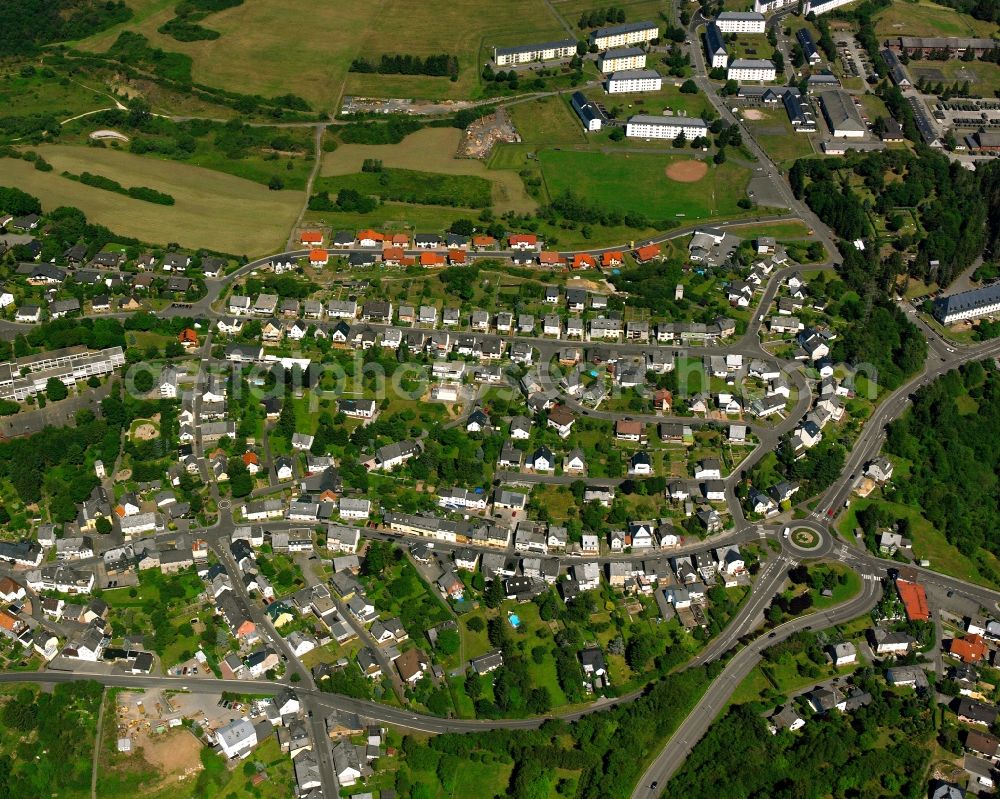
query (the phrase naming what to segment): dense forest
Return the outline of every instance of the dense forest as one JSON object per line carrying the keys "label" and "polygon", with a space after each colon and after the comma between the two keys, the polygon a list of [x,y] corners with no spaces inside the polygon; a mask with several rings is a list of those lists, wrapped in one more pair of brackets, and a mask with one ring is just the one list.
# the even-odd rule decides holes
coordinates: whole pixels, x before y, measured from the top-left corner
{"label": "dense forest", "polygon": [[[538,730],[494,730],[481,733],[440,735],[423,744],[409,738],[403,741],[408,763],[420,757],[429,761],[431,772],[441,760],[457,757],[466,762],[484,752],[509,758],[515,764],[508,788],[502,795],[508,799],[530,799],[547,796],[557,783],[556,769],[579,770],[581,774],[576,793],[577,799],[616,799],[629,796],[648,760],[661,746],[698,700],[710,680],[717,676],[718,664],[672,674],[656,684],[642,697],[609,710],[588,715],[570,724],[560,721],[548,721]],[[418,792],[419,784],[400,792],[413,797],[433,795]],[[679,795],[703,795],[698,791]]]}
{"label": "dense forest", "polygon": [[980,546],[1000,556],[1000,449],[996,444],[1000,436],[1000,373],[979,363],[973,363],[945,375],[917,392],[911,411],[889,425],[886,451],[911,461],[910,471],[905,480],[895,480],[894,499],[919,508],[928,520],[965,554],[972,555]]}
{"label": "dense forest", "polygon": [[41,45],[53,42],[82,38],[131,18],[133,11],[120,0],[5,0],[3,7],[3,21],[0,25],[0,57],[35,55]]}
{"label": "dense forest", "polygon": [[[878,287],[888,291],[895,276],[906,272],[919,279],[946,285],[983,253],[984,247],[995,240],[995,233],[989,241],[983,232],[986,221],[995,232],[1000,211],[995,201],[1000,193],[1000,172],[994,164],[974,173],[923,147],[916,155],[904,150],[888,150],[874,153],[850,155],[837,161],[804,159],[795,162],[788,175],[795,196],[805,199],[813,211],[844,240],[872,238],[871,214],[885,218],[893,246],[899,254],[915,246],[917,256],[908,267],[901,257],[884,258],[873,276],[867,265],[862,274],[849,276],[848,285],[873,281]],[[898,233],[902,223],[902,214],[915,213],[924,235]]]}
{"label": "dense forest", "polygon": [[2,728],[0,735],[0,797],[84,796],[90,794],[92,756],[97,715],[102,701],[103,689],[98,683],[89,680],[54,685],[51,692],[44,692],[34,685],[24,687],[4,699],[0,713]]}
{"label": "dense forest", "polygon": [[681,797],[708,796],[718,799],[789,799],[796,797],[865,797],[871,799],[886,797],[915,799],[926,795],[925,778],[934,728],[933,714],[926,698],[913,694],[896,696],[867,669],[854,674],[853,682],[873,695],[872,703],[849,714],[833,713],[822,717],[812,716],[801,731],[770,736],[757,704],[737,705],[711,727],[667,785],[664,795]]}

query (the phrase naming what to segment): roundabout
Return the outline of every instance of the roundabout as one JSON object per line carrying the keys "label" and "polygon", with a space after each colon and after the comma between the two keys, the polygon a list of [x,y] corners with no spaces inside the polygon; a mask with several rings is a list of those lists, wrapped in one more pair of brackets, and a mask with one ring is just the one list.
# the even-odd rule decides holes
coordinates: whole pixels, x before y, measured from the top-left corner
{"label": "roundabout", "polygon": [[799,520],[790,524],[785,528],[788,534],[782,533],[781,542],[785,551],[797,558],[821,558],[826,556],[832,551],[834,542],[831,533],[820,525]]}

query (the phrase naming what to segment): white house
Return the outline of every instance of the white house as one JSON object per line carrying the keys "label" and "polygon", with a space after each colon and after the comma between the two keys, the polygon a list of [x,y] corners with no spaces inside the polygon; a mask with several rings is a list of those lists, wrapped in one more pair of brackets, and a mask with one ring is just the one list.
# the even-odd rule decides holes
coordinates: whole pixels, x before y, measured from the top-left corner
{"label": "white house", "polygon": [[253,723],[246,719],[237,719],[222,727],[216,733],[216,741],[227,758],[247,755],[257,743],[257,735]]}
{"label": "white house", "polygon": [[342,519],[367,519],[371,511],[371,501],[363,498],[339,497],[339,513]]}

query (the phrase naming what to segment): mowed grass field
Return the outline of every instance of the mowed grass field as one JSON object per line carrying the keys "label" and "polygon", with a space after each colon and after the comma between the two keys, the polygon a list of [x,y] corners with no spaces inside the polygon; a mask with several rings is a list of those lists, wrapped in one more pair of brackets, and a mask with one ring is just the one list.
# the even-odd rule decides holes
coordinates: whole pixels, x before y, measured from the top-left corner
{"label": "mowed grass field", "polygon": [[464,133],[456,128],[425,128],[412,134],[396,145],[340,145],[335,151],[322,155],[321,176],[328,177],[346,175],[359,172],[365,159],[381,159],[385,167],[433,172],[449,175],[465,175],[484,178],[490,181],[493,207],[496,212],[501,213],[511,210],[521,213],[536,210],[537,204],[527,193],[521,179],[515,171],[502,169],[490,169],[480,160],[456,158],[455,154]]}
{"label": "mowed grass field", "polygon": [[795,132],[783,109],[777,110],[751,109],[762,118],[752,120],[745,117],[747,125],[753,133],[755,139],[778,164],[790,164],[799,158],[813,155],[814,151],[809,134]]}
{"label": "mowed grass field", "polygon": [[[337,111],[342,94],[430,99],[465,98],[477,94],[479,72],[492,53],[492,47],[561,38],[567,35],[558,18],[542,0],[509,0],[501,10],[483,0],[453,0],[447,3],[410,3],[403,0],[343,0],[337,3],[314,3],[307,0],[248,0],[242,5],[209,15],[201,24],[222,34],[216,41],[181,42],[156,30],[174,15],[175,0],[136,0],[136,19],[79,43],[83,49],[106,51],[123,29],[134,30],[150,38],[151,45],[192,56],[194,81],[234,91],[271,96],[292,92],[312,102],[317,110]],[[382,54],[429,55],[450,52],[459,58],[460,74],[458,81],[437,77],[347,73],[351,61],[360,55],[377,61]]]}
{"label": "mowed grass field", "polygon": [[916,2],[904,2],[897,0],[888,8],[875,15],[875,26],[876,34],[879,38],[903,35],[914,36],[985,37],[995,35],[998,27],[988,22],[978,20],[949,8],[924,0]]}
{"label": "mowed grass field", "polygon": [[402,23],[410,15],[384,16],[384,4],[352,0],[336,3],[315,3],[308,0],[249,0],[242,5],[210,15],[199,24],[223,34],[217,41],[180,42],[170,36],[158,33],[157,28],[174,16],[174,0],[168,2],[139,0],[138,20],[87,39],[80,44],[81,49],[103,52],[109,48],[123,29],[134,30],[146,36],[152,45],[168,51],[185,53],[193,58],[192,75],[194,81],[242,93],[276,96],[291,92],[308,100],[316,110],[336,111],[349,63],[362,51],[362,42],[369,32],[391,30],[390,20],[398,20],[400,35],[410,27]]}
{"label": "mowed grass field", "polygon": [[557,95],[510,105],[507,110],[509,115],[524,143],[534,145],[584,144],[587,140],[582,127],[576,115],[570,107],[568,98]]}
{"label": "mowed grass field", "polygon": [[453,82],[446,77],[413,76],[348,73],[345,94],[387,97],[414,97],[428,99],[465,98],[477,95],[478,77],[483,65],[492,57],[492,47],[547,41],[569,37],[557,16],[547,6],[544,0],[508,0],[499,6],[486,0],[456,0],[416,3],[405,0],[383,0],[373,5],[361,0],[347,0],[347,4],[365,8],[376,23],[368,25],[356,44],[356,53],[377,61],[382,54],[411,54],[424,56],[445,53],[456,55],[459,61],[459,79]]}
{"label": "mowed grass field", "polygon": [[[28,162],[6,158],[0,164],[5,180],[38,197],[47,209],[67,204],[81,208],[90,220],[105,225],[114,232],[154,243],[176,242],[190,248],[205,247],[234,254],[263,255],[282,245],[294,223],[304,198],[301,192],[284,191],[274,192],[259,184],[203,168],[134,155],[120,151],[59,145],[44,145],[36,149],[55,169],[51,172],[39,172]],[[76,174],[86,171],[116,180],[128,187],[145,186],[173,195],[177,203],[172,206],[157,205],[82,184],[60,176],[63,170]]]}
{"label": "mowed grass field", "polygon": [[695,183],[681,183],[667,178],[665,172],[668,166],[687,157],[649,154],[619,154],[558,150],[544,150],[538,154],[548,192],[554,197],[568,190],[594,204],[627,212],[639,212],[654,220],[673,219],[679,215],[689,219],[699,219],[714,216],[738,216],[744,212],[735,204],[744,194],[751,174],[745,169],[728,162],[720,166],[710,165],[708,175]]}

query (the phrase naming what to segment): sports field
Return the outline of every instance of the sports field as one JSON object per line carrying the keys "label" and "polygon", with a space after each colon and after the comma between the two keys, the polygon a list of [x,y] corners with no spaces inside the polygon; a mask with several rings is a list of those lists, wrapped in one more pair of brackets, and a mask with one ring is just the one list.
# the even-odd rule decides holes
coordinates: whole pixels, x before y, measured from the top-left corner
{"label": "sports field", "polygon": [[688,157],[647,154],[618,154],[557,150],[544,150],[538,155],[550,197],[569,190],[593,203],[625,212],[639,212],[654,220],[676,219],[680,215],[687,219],[699,219],[714,216],[737,216],[744,212],[735,204],[743,196],[751,174],[743,168],[727,162],[720,166],[710,165],[707,176],[696,182],[684,183],[671,180],[665,175],[669,166]]}
{"label": "sports field", "polygon": [[324,154],[320,173],[325,177],[345,175],[359,172],[365,159],[381,159],[385,167],[416,170],[452,175],[466,175],[488,179],[492,185],[492,201],[495,212],[502,213],[511,210],[519,212],[531,212],[538,206],[527,193],[517,171],[502,169],[488,169],[481,160],[455,158],[455,153],[464,133],[456,128],[425,128],[412,134],[396,145],[341,145],[333,152]]}
{"label": "sports field", "polygon": [[957,12],[952,9],[923,0],[916,2],[903,2],[897,0],[890,7],[876,14],[875,19],[876,35],[880,38],[903,35],[914,36],[986,37],[997,34],[997,26]]}
{"label": "sports field", "polygon": [[[47,210],[66,204],[81,208],[91,221],[102,224],[117,233],[153,243],[176,242],[190,248],[204,247],[236,254],[259,255],[275,251],[285,240],[304,199],[302,192],[283,191],[273,192],[256,183],[202,168],[109,150],[58,145],[44,145],[36,149],[55,169],[51,172],[36,171],[31,163],[13,159],[0,160],[0,169],[7,180],[39,198]],[[86,171],[116,180],[126,186],[146,186],[172,195],[177,203],[173,206],[156,205],[78,183],[59,175],[62,170],[77,174]]]}

